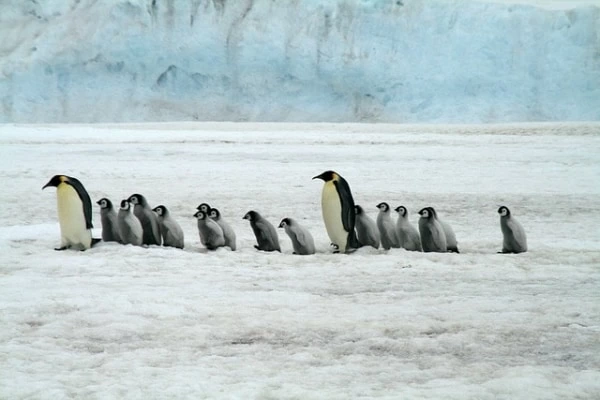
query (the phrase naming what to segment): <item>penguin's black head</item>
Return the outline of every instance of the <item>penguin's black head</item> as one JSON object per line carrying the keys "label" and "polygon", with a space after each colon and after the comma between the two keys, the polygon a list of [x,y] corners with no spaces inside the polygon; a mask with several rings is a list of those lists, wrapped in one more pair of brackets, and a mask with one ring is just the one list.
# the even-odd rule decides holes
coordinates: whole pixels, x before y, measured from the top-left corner
{"label": "penguin's black head", "polygon": [[498,212],[502,218],[503,217],[510,216],[511,214],[510,210],[505,206],[501,206],[498,210]]}
{"label": "penguin's black head", "polygon": [[356,215],[360,215],[364,213],[364,212],[363,208],[359,205],[355,205],[354,210],[355,208],[355,213]]}
{"label": "penguin's black head", "polygon": [[243,218],[244,219],[251,221],[256,221],[260,216],[261,215],[257,212],[252,210],[250,211],[248,211]]}
{"label": "penguin's black head", "polygon": [[98,201],[97,202],[98,205],[100,205],[101,209],[106,209],[110,210],[113,209],[113,205],[111,201],[107,198],[103,198]]}
{"label": "penguin's black head", "polygon": [[206,203],[201,203],[197,208],[197,210],[202,211],[208,214],[211,209],[210,205]]}
{"label": "penguin's black head", "polygon": [[382,202],[377,205],[377,207],[378,209],[384,212],[388,212],[390,208],[388,203],[384,202]]}
{"label": "penguin's black head", "polygon": [[421,217],[426,219],[434,217],[430,210],[430,207],[426,207],[422,209],[417,213],[422,216]]}
{"label": "penguin's black head", "polygon": [[279,225],[279,228],[282,228],[286,226],[287,225],[291,225],[291,219],[289,218],[286,218],[282,219]]}
{"label": "penguin's black head", "polygon": [[407,212],[407,209],[403,206],[399,206],[395,208],[395,211],[399,213],[402,217],[406,216]]}
{"label": "penguin's black head", "polygon": [[47,184],[45,184],[42,188],[42,190],[46,188],[47,187],[57,187],[62,183],[68,183],[69,177],[64,175],[55,175],[49,180]]}
{"label": "penguin's black head", "polygon": [[165,216],[168,212],[168,211],[164,205],[160,205],[156,207],[152,210],[159,216]]}
{"label": "penguin's black head", "polygon": [[123,199],[120,204],[120,208],[124,210],[129,210],[130,206],[129,200]]}
{"label": "penguin's black head", "polygon": [[211,218],[216,220],[220,219],[220,217],[221,215],[219,210],[215,208],[210,208],[210,210],[208,214],[210,217]]}
{"label": "penguin's black head", "polygon": [[143,195],[139,194],[132,194],[128,199],[128,200],[131,204],[144,206],[147,205],[147,201]]}
{"label": "penguin's black head", "polygon": [[195,217],[200,220],[205,220],[207,216],[208,215],[204,212],[202,211],[198,211],[194,214],[194,218]]}
{"label": "penguin's black head", "polygon": [[336,179],[340,176],[337,173],[331,170],[328,170],[312,178],[313,179],[320,179],[324,181],[324,182],[328,182]]}

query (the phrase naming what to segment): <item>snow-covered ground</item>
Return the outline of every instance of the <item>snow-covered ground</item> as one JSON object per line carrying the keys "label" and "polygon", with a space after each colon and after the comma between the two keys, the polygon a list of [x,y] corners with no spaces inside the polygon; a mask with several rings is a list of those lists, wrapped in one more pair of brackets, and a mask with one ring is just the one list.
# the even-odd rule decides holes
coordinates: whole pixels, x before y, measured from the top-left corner
{"label": "snow-covered ground", "polygon": [[458,123],[544,121],[600,121],[600,0],[331,0],[309,1],[285,0],[48,0],[44,1],[2,0],[0,10],[0,123],[81,122],[134,122],[184,120],[219,121]]}
{"label": "snow-covered ground", "polygon": [[[600,381],[600,124],[555,124],[476,126],[162,124],[158,125],[50,126],[0,125],[0,399],[196,399],[201,398],[278,399],[422,398],[431,399],[599,399]],[[357,200],[374,218],[378,201],[408,206],[414,224],[418,208],[431,204],[454,227],[462,254],[430,254],[363,249],[351,255],[331,254],[320,213],[321,182],[310,178],[329,168],[346,177]],[[57,172],[79,177],[94,200],[106,196],[116,201],[139,191],[154,205],[166,204],[186,231],[186,249],[144,248],[103,243],[86,252],[52,250],[59,242],[54,189],[40,189]],[[289,240],[280,228],[281,254],[256,252],[251,229],[242,216],[250,209],[258,210],[274,224],[287,215],[301,221],[314,235],[319,254],[294,257]],[[201,247],[192,213],[202,200],[219,207],[238,235],[239,250],[207,253]],[[507,204],[528,232],[530,252],[518,255],[496,255],[502,243],[497,206]],[[94,207],[95,236],[100,234],[99,209]]]}

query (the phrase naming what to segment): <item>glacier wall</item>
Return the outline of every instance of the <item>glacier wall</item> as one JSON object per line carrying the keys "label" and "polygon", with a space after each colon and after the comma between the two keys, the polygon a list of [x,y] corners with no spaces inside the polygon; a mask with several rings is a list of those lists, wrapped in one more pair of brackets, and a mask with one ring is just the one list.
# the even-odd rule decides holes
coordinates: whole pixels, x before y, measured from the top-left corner
{"label": "glacier wall", "polygon": [[0,3],[0,120],[0,122],[122,122],[175,120],[413,122],[462,123],[571,120],[600,120],[600,5],[583,4],[545,9],[529,4],[467,0],[329,0],[317,1],[281,0],[6,0]]}

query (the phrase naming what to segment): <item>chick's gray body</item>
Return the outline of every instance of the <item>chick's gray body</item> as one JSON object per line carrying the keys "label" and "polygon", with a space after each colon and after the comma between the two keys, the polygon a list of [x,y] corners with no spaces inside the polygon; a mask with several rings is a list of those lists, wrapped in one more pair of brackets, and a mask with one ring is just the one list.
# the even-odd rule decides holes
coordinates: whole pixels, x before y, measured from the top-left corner
{"label": "chick's gray body", "polygon": [[521,253],[527,251],[527,240],[525,232],[522,226],[512,215],[510,211],[507,207],[503,206],[498,209],[500,216],[500,223],[503,239],[502,253]]}
{"label": "chick's gray body", "polygon": [[157,213],[162,240],[164,246],[174,247],[184,249],[184,234],[182,229],[175,219],[171,215],[170,211],[164,206],[160,205],[152,210]]}
{"label": "chick's gray body", "polygon": [[214,250],[225,245],[225,239],[221,227],[205,213],[203,211],[199,211],[194,215],[197,219],[197,225],[201,243],[209,250]]}
{"label": "chick's gray body", "polygon": [[384,249],[388,250],[391,248],[400,248],[396,235],[395,226],[391,218],[390,208],[387,203],[383,202],[376,207],[380,210],[377,217],[377,226],[379,230],[381,239],[381,244]]}
{"label": "chick's gray body", "polygon": [[422,251],[422,245],[420,235],[418,231],[410,222],[408,218],[408,211],[404,206],[400,206],[395,209],[399,214],[396,226],[397,237],[400,246],[409,251]]}
{"label": "chick's gray body", "polygon": [[444,231],[435,214],[431,212],[430,208],[425,208],[418,212],[422,216],[419,220],[419,230],[421,238],[422,246],[424,252],[447,252],[447,244]]}
{"label": "chick's gray body", "polygon": [[117,218],[120,237],[123,244],[130,244],[138,246],[141,246],[143,242],[143,229],[141,223],[132,211],[131,206],[125,199],[121,203],[121,207],[118,212]]}
{"label": "chick's gray body", "polygon": [[355,221],[355,226],[358,240],[361,246],[366,246],[366,245],[374,247],[375,249],[379,248],[380,244],[380,235],[379,230],[374,220],[372,219],[365,213],[363,208],[359,205],[355,205],[356,218]]}
{"label": "chick's gray body", "polygon": [[446,222],[438,217],[437,212],[433,207],[429,207],[431,211],[442,227],[446,238],[446,244],[448,253],[449,252],[459,253],[456,237],[454,232],[450,225]]}
{"label": "chick's gray body", "polygon": [[284,218],[278,227],[283,227],[287,235],[291,238],[294,254],[303,255],[310,255],[315,253],[315,246],[313,237],[308,230],[299,224],[296,220],[289,218]]}
{"label": "chick's gray body", "polygon": [[100,205],[101,216],[102,232],[102,240],[105,242],[110,242],[112,241],[121,243],[121,239],[119,230],[117,212],[116,212],[112,203],[108,198],[102,198],[96,203]]}
{"label": "chick's gray body", "polygon": [[258,244],[254,246],[256,249],[269,252],[272,251],[281,251],[277,233],[275,227],[268,221],[255,211],[249,211],[243,218],[249,220]]}
{"label": "chick's gray body", "polygon": [[160,229],[157,215],[152,210],[144,196],[140,194],[131,195],[128,200],[131,204],[134,204],[134,213],[141,223],[143,230],[143,244],[148,245],[161,245]]}
{"label": "chick's gray body", "polygon": [[223,232],[225,242],[225,246],[229,247],[232,251],[236,251],[236,235],[234,231],[230,225],[224,220],[219,210],[215,208],[210,208],[210,216],[221,228]]}

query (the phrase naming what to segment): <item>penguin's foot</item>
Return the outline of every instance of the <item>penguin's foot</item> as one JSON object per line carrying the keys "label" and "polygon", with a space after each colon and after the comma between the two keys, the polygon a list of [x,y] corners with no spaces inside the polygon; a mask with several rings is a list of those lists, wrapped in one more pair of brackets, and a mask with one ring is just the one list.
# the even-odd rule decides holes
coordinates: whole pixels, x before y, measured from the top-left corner
{"label": "penguin's foot", "polygon": [[254,245],[254,248],[258,250],[262,250],[258,245]]}
{"label": "penguin's foot", "polygon": [[92,247],[103,240],[100,239],[98,238],[92,238],[91,244],[91,248]]}
{"label": "penguin's foot", "polygon": [[56,251],[62,251],[66,250],[70,248],[70,246],[61,246],[63,247],[55,248],[53,249]]}

